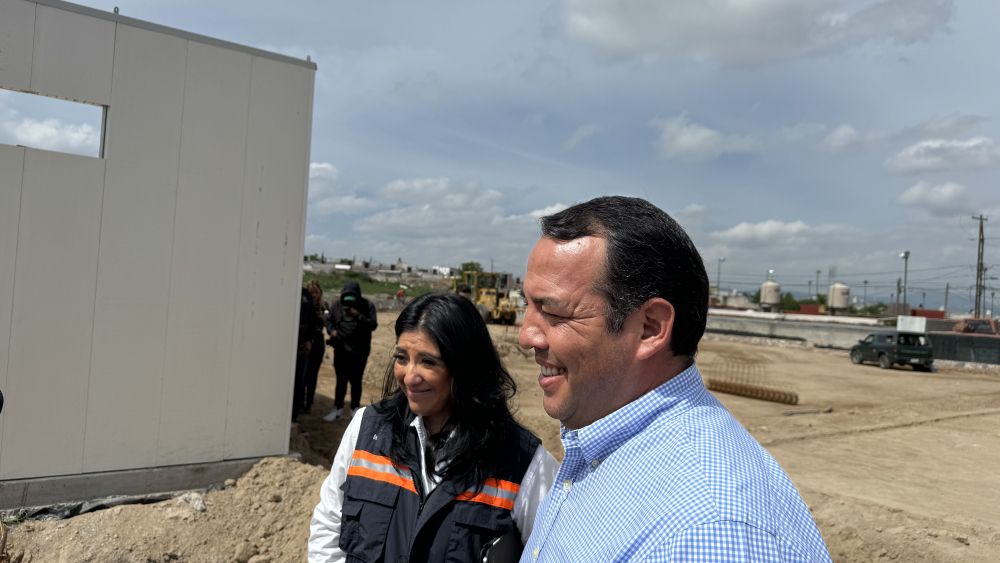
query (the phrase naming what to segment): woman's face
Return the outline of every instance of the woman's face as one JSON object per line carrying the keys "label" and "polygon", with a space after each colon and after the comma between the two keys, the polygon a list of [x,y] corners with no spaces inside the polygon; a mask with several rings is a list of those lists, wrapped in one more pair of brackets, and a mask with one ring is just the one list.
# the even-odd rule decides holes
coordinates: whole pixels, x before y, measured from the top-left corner
{"label": "woman's face", "polygon": [[451,414],[453,402],[451,391],[451,376],[440,355],[438,347],[426,332],[418,329],[405,332],[399,336],[394,354],[394,377],[407,398],[410,409],[416,414],[424,418],[424,423],[429,432],[438,433]]}

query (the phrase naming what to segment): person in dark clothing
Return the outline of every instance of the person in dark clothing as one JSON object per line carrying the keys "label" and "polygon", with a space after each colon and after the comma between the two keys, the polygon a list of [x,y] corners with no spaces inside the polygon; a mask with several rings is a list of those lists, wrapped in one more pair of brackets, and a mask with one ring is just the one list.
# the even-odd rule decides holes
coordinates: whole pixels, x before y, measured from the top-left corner
{"label": "person in dark clothing", "polygon": [[303,413],[310,414],[316,391],[319,370],[325,354],[325,339],[323,329],[325,318],[322,288],[316,280],[311,280],[307,286],[313,305],[313,337],[304,379]]}
{"label": "person in dark clothing", "polygon": [[314,338],[316,331],[322,331],[322,321],[316,316],[314,303],[308,289],[303,286],[301,295],[298,334],[298,341],[293,393],[292,416],[292,422],[297,422],[298,415],[302,412],[305,406],[305,382]]}
{"label": "person in dark clothing", "polygon": [[375,306],[362,296],[360,285],[356,282],[352,281],[345,284],[338,302],[334,303],[327,318],[327,328],[334,351],[333,363],[336,375],[335,406],[323,419],[327,421],[333,421],[345,414],[343,410],[348,383],[351,387],[351,408],[347,415],[361,407],[362,380],[371,347],[372,334],[377,327],[377,314]]}

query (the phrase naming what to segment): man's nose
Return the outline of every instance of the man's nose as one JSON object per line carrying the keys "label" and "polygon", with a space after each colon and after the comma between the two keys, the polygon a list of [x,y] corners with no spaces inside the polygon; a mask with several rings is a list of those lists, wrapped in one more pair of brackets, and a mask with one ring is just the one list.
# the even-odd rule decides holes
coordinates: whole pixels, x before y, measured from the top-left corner
{"label": "man's nose", "polygon": [[521,347],[525,349],[533,348],[536,349],[544,349],[547,347],[545,343],[544,333],[537,324],[537,312],[533,311],[531,307],[526,310],[524,319],[518,335],[518,342]]}

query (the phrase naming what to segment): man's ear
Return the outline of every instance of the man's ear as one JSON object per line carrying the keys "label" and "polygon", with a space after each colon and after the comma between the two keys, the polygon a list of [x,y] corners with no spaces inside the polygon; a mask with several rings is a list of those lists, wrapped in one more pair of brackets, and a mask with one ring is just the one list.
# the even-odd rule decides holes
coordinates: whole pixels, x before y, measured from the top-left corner
{"label": "man's ear", "polygon": [[665,350],[669,350],[675,316],[675,310],[671,303],[662,298],[656,297],[649,300],[641,306],[637,312],[642,323],[639,346],[636,352],[638,360],[646,360]]}

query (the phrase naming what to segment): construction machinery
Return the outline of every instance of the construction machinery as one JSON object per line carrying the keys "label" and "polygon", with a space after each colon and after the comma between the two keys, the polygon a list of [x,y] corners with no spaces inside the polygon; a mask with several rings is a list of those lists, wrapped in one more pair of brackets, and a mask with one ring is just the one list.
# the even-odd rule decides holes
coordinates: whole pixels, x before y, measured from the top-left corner
{"label": "construction machinery", "polygon": [[517,317],[517,303],[510,295],[513,283],[513,276],[508,273],[472,271],[463,271],[460,277],[453,280],[453,291],[458,291],[463,286],[467,286],[471,291],[470,298],[486,322],[513,325]]}

